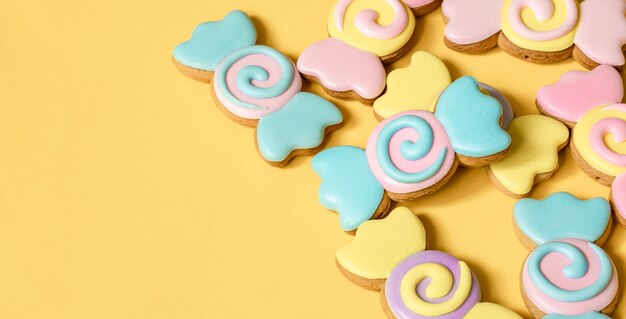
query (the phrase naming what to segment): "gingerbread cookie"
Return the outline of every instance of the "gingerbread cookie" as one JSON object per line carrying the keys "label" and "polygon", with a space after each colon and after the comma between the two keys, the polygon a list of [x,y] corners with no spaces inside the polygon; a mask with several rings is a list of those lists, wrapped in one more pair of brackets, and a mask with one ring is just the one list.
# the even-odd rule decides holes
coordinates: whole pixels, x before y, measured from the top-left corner
{"label": "gingerbread cookie", "polygon": [[515,205],[514,214],[518,235],[523,245],[532,250],[524,264],[521,276],[522,292],[526,305],[534,318],[546,318],[543,316],[578,316],[594,318],[599,317],[599,313],[610,314],[614,309],[618,295],[618,275],[610,256],[598,245],[605,241],[610,231],[611,219],[609,204],[605,199],[599,198],[580,200],[568,193],[555,193],[544,200],[522,199]]}
{"label": "gingerbread cookie", "polygon": [[[620,103],[624,95],[622,80],[619,73],[609,66],[602,65],[589,72],[572,71],[567,73],[555,84],[546,86],[540,89],[537,98],[537,104],[541,112],[560,120],[573,127],[572,138],[570,144],[570,148],[577,164],[589,176],[603,185],[614,186],[617,190],[611,189],[611,199],[617,219],[621,224],[626,225],[626,211],[623,203],[626,199],[626,192],[620,192],[622,184],[613,182],[620,176],[626,174],[626,126],[626,105]],[[621,181],[626,177],[622,177],[617,180]]]}
{"label": "gingerbread cookie", "polygon": [[185,74],[193,78],[211,83],[211,89],[217,105],[229,118],[242,125],[256,128],[256,145],[262,157],[269,163],[275,166],[284,166],[295,156],[314,153],[320,150],[327,135],[338,128],[343,121],[342,113],[331,103],[317,95],[301,92],[302,80],[293,62],[283,54],[272,48],[256,44],[256,31],[249,17],[241,11],[232,11],[223,20],[216,22],[206,22],[197,27],[189,40],[177,46],[174,51],[174,60],[177,67]]}
{"label": "gingerbread cookie", "polygon": [[508,130],[512,140],[511,148],[508,154],[500,160],[492,164],[488,168],[489,177],[500,190],[509,195],[518,198],[528,196],[534,185],[550,178],[559,166],[558,152],[566,147],[569,140],[569,131],[565,125],[548,117],[540,115],[525,115],[514,119]]}
{"label": "gingerbread cookie", "polygon": [[623,49],[626,44],[626,5],[623,0],[588,0],[583,2],[576,0],[482,0],[476,1],[444,0],[443,7],[446,24],[444,40],[447,46],[454,50],[467,53],[482,53],[498,45],[504,51],[515,57],[535,63],[554,63],[568,58],[573,55],[579,63],[590,69],[602,64],[610,65],[618,68],[624,65]]}

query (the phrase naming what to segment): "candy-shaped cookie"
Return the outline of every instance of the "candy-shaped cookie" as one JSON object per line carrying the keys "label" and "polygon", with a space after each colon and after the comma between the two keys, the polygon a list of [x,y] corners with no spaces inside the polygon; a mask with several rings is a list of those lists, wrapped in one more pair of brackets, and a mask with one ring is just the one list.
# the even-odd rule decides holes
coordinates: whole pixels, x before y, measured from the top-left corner
{"label": "candy-shaped cookie", "polygon": [[626,43],[626,5],[623,0],[480,0],[476,1],[444,0],[442,5],[446,25],[444,41],[448,47],[459,52],[472,53],[481,53],[491,49],[497,45],[512,56],[535,63],[554,63],[573,56],[578,62],[590,70],[601,64],[605,64],[620,68],[624,65],[624,47]]}
{"label": "candy-shaped cookie", "polygon": [[573,128],[570,149],[577,165],[588,175],[599,183],[616,188],[611,190],[611,198],[616,216],[621,224],[626,225],[626,208],[623,204],[626,200],[626,192],[623,192],[622,180],[626,178],[620,176],[626,174],[626,105],[620,103],[624,96],[622,79],[619,73],[610,66],[601,65],[589,72],[572,71],[565,74],[558,83],[542,87],[539,91],[537,97],[537,105],[541,112],[564,122]]}
{"label": "candy-shaped cookie", "polygon": [[338,128],[344,120],[341,112],[331,103],[317,95],[301,92],[302,80],[294,64],[287,56],[272,48],[256,44],[256,31],[249,17],[241,11],[233,11],[220,21],[203,23],[196,28],[190,39],[178,45],[173,52],[175,65],[185,74],[200,81],[211,82],[211,91],[215,99],[216,104],[229,118],[242,125],[256,128],[256,144],[260,154],[270,164],[276,166],[284,166],[295,156],[315,153],[320,150],[327,135]]}
{"label": "candy-shaped cookie", "polygon": [[489,303],[480,303],[481,295],[478,280],[466,263],[444,252],[431,250],[416,253],[410,256],[400,263],[391,273],[387,279],[381,291],[381,302],[388,319],[425,319],[429,318],[448,319],[486,319],[490,318],[509,319],[522,319],[519,315],[501,306]]}
{"label": "candy-shaped cookie", "polygon": [[569,131],[565,125],[554,119],[540,115],[526,115],[515,118],[508,129],[512,141],[510,150],[506,156],[488,167],[489,177],[498,189],[510,196],[519,198],[528,196],[534,185],[549,179],[559,166],[559,151],[567,146],[569,139]]}
{"label": "candy-shaped cookie", "polygon": [[427,14],[433,11],[438,8],[442,1],[443,0],[403,0],[404,3],[411,8],[411,9],[416,16],[419,16]]}
{"label": "candy-shaped cookie", "polygon": [[581,200],[568,193],[556,193],[543,200],[523,199],[517,202],[514,209],[514,217],[518,236],[524,246],[532,250],[524,264],[521,276],[522,295],[529,310],[534,318],[561,318],[558,316],[577,316],[581,318],[603,318],[598,313],[609,314],[614,310],[618,295],[618,274],[610,257],[599,245],[605,241],[610,231],[611,219],[609,203],[604,198],[595,198],[587,200]]}

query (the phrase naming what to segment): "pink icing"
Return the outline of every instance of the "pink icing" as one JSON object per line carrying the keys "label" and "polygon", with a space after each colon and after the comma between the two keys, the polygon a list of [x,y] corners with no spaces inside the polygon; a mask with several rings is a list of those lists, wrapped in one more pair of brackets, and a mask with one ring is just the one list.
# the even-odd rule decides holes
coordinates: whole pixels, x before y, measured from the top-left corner
{"label": "pink icing", "polygon": [[574,29],[578,21],[578,5],[577,0],[559,0],[565,2],[566,14],[566,18],[563,24],[554,29],[546,31],[536,31],[527,27],[523,21],[521,15],[523,9],[528,8],[532,10],[538,21],[548,21],[553,15],[555,10],[553,0],[512,0],[508,15],[509,21],[512,28],[519,35],[527,39],[535,41],[548,41],[560,38],[566,35]]}
{"label": "pink icing", "polygon": [[325,39],[314,44],[304,50],[298,60],[297,65],[299,71],[303,74],[317,78],[323,86],[331,90],[341,92],[352,91],[367,99],[373,99],[379,96],[384,90],[386,81],[386,72],[379,58],[375,55],[369,52],[358,49],[338,39]]}
{"label": "pink icing", "polygon": [[[556,300],[552,298],[540,290],[533,282],[528,272],[528,266],[527,262],[524,266],[522,277],[522,285],[530,301],[544,313],[554,313],[564,315],[579,315],[593,311],[599,311],[603,309],[611,303],[618,289],[618,280],[614,266],[613,269],[613,275],[606,289],[592,299],[580,302],[564,302]],[[586,241],[575,239],[563,239],[562,242],[570,243],[582,251],[590,265],[586,275],[577,279],[566,278],[562,273],[563,268],[567,266],[572,262],[565,256],[557,253],[549,253],[542,261],[540,267],[545,276],[555,285],[562,289],[577,290],[588,286],[598,278],[599,274],[599,259]]]}
{"label": "pink icing", "polygon": [[[287,90],[277,97],[265,99],[257,99],[243,94],[238,88],[236,82],[237,75],[244,67],[251,66],[258,66],[268,71],[269,77],[267,81],[260,81],[252,80],[254,86],[265,88],[270,87],[278,81],[282,75],[282,71],[278,63],[268,56],[260,54],[253,54],[244,57],[236,62],[227,70],[226,77],[226,81],[228,89],[234,97],[241,101],[259,106],[266,107],[262,110],[242,107],[232,102],[215,86],[215,94],[224,107],[237,116],[248,119],[257,119],[264,115],[271,113],[281,108],[297,93],[301,90],[302,80],[297,71],[294,64],[294,75],[292,83]],[[216,74],[219,72],[222,65],[219,65]]]}
{"label": "pink icing", "polygon": [[429,4],[437,0],[403,0],[404,3],[411,8],[418,8]]}
{"label": "pink icing", "polygon": [[[390,25],[382,26],[377,22],[380,14],[368,8],[356,14],[354,23],[359,31],[370,38],[385,40],[391,39],[401,34],[408,24],[408,14],[403,3],[399,0],[384,0],[393,8],[394,14],[394,20]],[[345,16],[349,6],[354,0],[340,0],[336,7],[334,17],[335,23],[339,31],[343,31],[343,25]]]}
{"label": "pink icing", "polygon": [[[410,193],[427,188],[442,180],[450,170],[455,160],[455,154],[451,147],[450,142],[444,128],[431,112],[415,110],[399,113],[382,121],[374,130],[369,139],[366,149],[367,157],[372,171],[383,187],[387,190],[394,193]],[[414,143],[418,142],[419,138],[415,132],[408,129],[401,129],[392,138],[390,142],[390,157],[395,166],[401,170],[410,173],[424,170],[430,166],[434,161],[434,159],[444,147],[448,149],[441,169],[433,176],[422,182],[410,184],[400,182],[395,180],[388,176],[380,166],[376,153],[376,146],[378,137],[383,127],[395,119],[406,115],[415,115],[424,119],[430,124],[434,134],[434,143],[431,151],[427,156],[420,160],[416,161],[412,161],[402,158],[399,146],[402,141],[410,140]]]}
{"label": "pink icing", "polygon": [[626,155],[617,153],[607,147],[604,140],[605,135],[612,134],[613,139],[618,143],[622,143],[626,142],[626,120],[615,118],[605,118],[596,123],[592,128],[590,134],[590,142],[593,150],[609,162],[615,165],[626,167]]}
{"label": "pink icing", "polygon": [[497,33],[501,30],[501,19],[504,0],[475,0],[471,1],[463,0],[445,0],[442,5],[443,14],[447,17],[448,21],[444,31],[446,38],[455,43],[464,45],[476,43],[483,41]]}
{"label": "pink icing", "polygon": [[572,122],[576,122],[589,110],[599,106],[621,102],[624,94],[622,79],[618,71],[613,67],[606,65],[600,65],[590,72],[578,71],[572,71],[565,73],[557,83],[542,87],[537,94],[537,102],[546,113],[561,119]]}
{"label": "pink icing", "polygon": [[622,66],[625,62],[622,46],[626,43],[626,18],[624,14],[626,10],[626,3],[622,0],[586,0],[581,5],[581,15],[579,24],[575,38],[575,44],[584,54],[594,61],[601,64],[607,64],[615,66]]}
{"label": "pink icing", "polygon": [[626,218],[626,172],[616,177],[612,185],[612,198],[616,211],[622,218]]}

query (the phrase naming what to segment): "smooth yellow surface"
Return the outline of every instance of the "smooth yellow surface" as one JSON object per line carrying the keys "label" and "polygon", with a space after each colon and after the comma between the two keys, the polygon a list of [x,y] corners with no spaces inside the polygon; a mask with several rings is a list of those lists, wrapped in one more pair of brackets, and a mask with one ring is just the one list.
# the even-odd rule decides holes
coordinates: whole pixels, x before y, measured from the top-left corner
{"label": "smooth yellow surface", "polygon": [[[326,37],[326,16],[334,0],[304,1],[271,0],[121,1],[39,1],[1,0],[0,5],[0,312],[0,319],[199,318],[385,318],[377,293],[356,286],[341,275],[334,262],[336,250],[353,239],[338,228],[336,215],[324,209],[316,198],[320,181],[310,167],[311,157],[299,158],[284,170],[268,166],[255,151],[253,131],[228,120],[213,104],[208,85],[186,78],[171,63],[171,50],[187,38],[198,23],[218,19],[235,7],[249,12],[258,26],[260,43],[276,47],[293,58],[308,45]],[[519,273],[527,252],[518,242],[511,224],[514,200],[493,187],[484,169],[460,169],[443,189],[432,195],[407,203],[424,224],[429,237],[429,248],[451,253],[467,263],[480,281],[483,300],[504,305],[529,318],[519,291]],[[535,65],[514,59],[498,49],[476,57],[457,53],[443,46],[443,17],[440,10],[417,20],[416,50],[429,50],[442,58],[455,78],[469,74],[500,89],[511,101],[518,115],[535,113],[534,94],[541,85],[556,82],[565,71],[582,68],[572,60],[555,65]],[[555,191],[569,191],[583,198],[609,195],[609,189],[591,180],[577,167],[568,152],[562,152],[560,170],[548,181],[537,186],[531,195],[540,199]],[[357,103],[334,100],[346,115],[346,125],[330,137],[329,145],[345,144],[363,146],[376,123],[370,108]],[[626,277],[626,230],[617,227],[605,246],[622,277]],[[624,293],[613,318],[626,318]],[[318,85],[305,85],[305,89],[323,93]],[[392,67],[407,66],[407,56]]]}
{"label": "smooth yellow surface", "polygon": [[395,15],[391,6],[385,2],[374,0],[355,0],[348,7],[343,20],[343,26],[342,31],[335,22],[335,10],[337,1],[327,2],[321,1],[326,7],[324,8],[328,11],[327,26],[328,34],[335,38],[343,40],[355,47],[371,52],[380,57],[391,55],[405,46],[409,41],[414,33],[415,27],[415,19],[410,9],[405,4],[404,8],[408,18],[406,26],[402,32],[397,36],[391,39],[378,39],[367,36],[360,31],[354,22],[357,15],[362,12],[368,10],[372,10],[378,14],[378,18],[377,22],[381,25],[387,25],[392,23],[395,19]]}
{"label": "smooth yellow surface", "polygon": [[473,307],[464,319],[520,319],[521,317],[517,314],[499,305],[491,303],[482,302]]}
{"label": "smooth yellow surface", "polygon": [[387,77],[387,88],[385,93],[374,102],[373,109],[381,117],[386,118],[402,112],[416,109],[434,111],[437,98],[451,84],[451,76],[445,64],[437,57],[430,53],[422,51],[419,51],[412,54],[410,63],[407,67],[393,70]]}
{"label": "smooth yellow surface", "polygon": [[562,123],[549,117],[541,115],[528,115],[515,118],[511,123],[507,131],[511,136],[512,141],[510,150],[505,157],[490,166],[493,175],[501,185],[512,193],[520,195],[526,194],[532,189],[537,175],[554,171],[558,167],[559,157],[559,149],[569,140],[569,129]]}
{"label": "smooth yellow surface", "polygon": [[360,225],[353,241],[337,251],[336,258],[343,268],[360,277],[371,279],[385,279],[397,265],[410,255],[425,250],[427,242],[427,235],[423,225],[411,210],[405,207],[396,207],[386,218],[379,220],[369,220]]}
{"label": "smooth yellow surface", "polygon": [[[506,0],[503,9],[502,31],[510,41],[519,47],[530,50],[546,52],[554,52],[564,50],[568,48],[574,44],[574,38],[577,30],[577,26],[573,28],[570,32],[560,38],[548,41],[536,41],[528,39],[516,33],[509,22],[508,15],[511,4],[514,0]],[[523,22],[527,25],[529,29],[536,31],[547,31],[556,29],[566,21],[567,16],[566,1],[577,1],[575,0],[548,0],[553,2],[554,6],[554,14],[548,21],[541,21],[537,20],[531,8],[526,8],[520,13]],[[580,7],[577,3],[580,12]]]}

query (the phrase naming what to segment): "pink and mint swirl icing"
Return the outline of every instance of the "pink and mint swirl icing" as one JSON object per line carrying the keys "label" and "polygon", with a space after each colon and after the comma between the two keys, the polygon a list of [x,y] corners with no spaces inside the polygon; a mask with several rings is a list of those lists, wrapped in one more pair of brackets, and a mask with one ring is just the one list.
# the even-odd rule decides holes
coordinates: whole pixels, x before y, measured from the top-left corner
{"label": "pink and mint swirl icing", "polygon": [[593,243],[578,239],[565,239],[549,242],[539,246],[530,254],[525,263],[522,275],[522,283],[523,289],[529,300],[541,311],[549,314],[572,315],[579,315],[594,311],[600,311],[610,305],[616,295],[618,287],[618,280],[617,273],[609,256],[599,247]]}
{"label": "pink and mint swirl icing", "polygon": [[423,111],[407,111],[386,119],[378,125],[370,136],[366,149],[369,164],[373,173],[386,190],[396,193],[408,193],[427,188],[442,180],[451,169],[455,161],[455,154],[451,147],[448,137],[442,125],[431,112]]}
{"label": "pink and mint swirl icing", "polygon": [[215,71],[214,80],[214,88],[216,96],[225,108],[237,116],[246,119],[258,119],[262,116],[276,111],[283,107],[301,88],[302,80],[293,63],[289,58],[271,47],[256,45],[237,50],[221,61]]}

